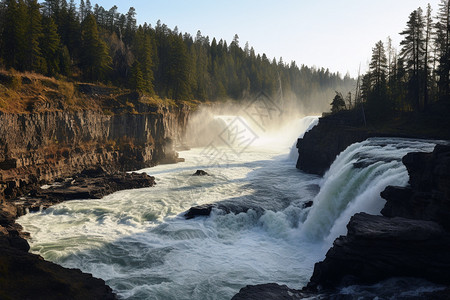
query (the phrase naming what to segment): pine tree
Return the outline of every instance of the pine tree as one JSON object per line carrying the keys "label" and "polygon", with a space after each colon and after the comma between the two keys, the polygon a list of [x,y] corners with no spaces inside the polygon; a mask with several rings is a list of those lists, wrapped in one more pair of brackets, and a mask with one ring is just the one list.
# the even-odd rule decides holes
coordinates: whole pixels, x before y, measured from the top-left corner
{"label": "pine tree", "polygon": [[27,14],[28,16],[27,20],[28,20],[26,36],[27,52],[26,60],[24,64],[24,69],[45,73],[47,70],[42,53],[40,45],[40,41],[43,35],[43,29],[40,11],[40,6],[36,0],[27,0],[27,4],[28,10]]}
{"label": "pine tree", "polygon": [[387,61],[386,54],[384,48],[383,41],[378,41],[372,51],[372,56],[371,61],[369,66],[371,74],[372,88],[379,85],[385,83],[386,79],[387,71]]}
{"label": "pine tree", "polygon": [[450,0],[441,0],[439,7],[438,20],[435,26],[436,28],[436,33],[435,46],[438,53],[438,66],[436,72],[438,78],[438,86],[439,98],[442,99],[450,100],[450,31]]}
{"label": "pine tree", "polygon": [[41,44],[42,52],[46,61],[47,70],[47,74],[52,76],[60,72],[59,65],[60,61],[59,54],[60,48],[61,50],[60,38],[57,32],[57,27],[53,19],[48,17],[43,20],[44,25],[43,30],[43,35],[41,40]]}
{"label": "pine tree", "polygon": [[404,38],[401,42],[402,47],[400,55],[404,60],[406,64],[406,69],[408,73],[408,87],[409,97],[412,102],[413,108],[417,110],[420,109],[421,90],[421,82],[423,82],[423,73],[422,73],[424,62],[423,64],[424,54],[424,23],[422,15],[422,10],[419,8],[410,14],[406,29],[400,33]]}
{"label": "pine tree", "polygon": [[346,108],[345,102],[341,93],[337,92],[331,104],[332,108],[331,109],[332,114],[342,110]]}
{"label": "pine tree", "polygon": [[137,29],[135,16],[136,16],[135,8],[134,7],[130,7],[128,12],[125,17],[126,21],[124,25],[125,25],[124,40],[126,44],[131,44],[132,40],[133,40],[133,36]]}
{"label": "pine tree", "polygon": [[183,41],[181,34],[180,35],[172,34],[170,38],[170,43],[167,71],[168,86],[167,87],[167,94],[170,98],[178,100],[183,99],[190,99],[191,95],[189,77],[189,61],[186,46]]}
{"label": "pine tree", "polygon": [[137,91],[142,92],[146,90],[146,85],[144,79],[139,62],[135,61],[132,66],[131,71],[131,81],[130,79],[131,88]]}
{"label": "pine tree", "polygon": [[106,73],[111,67],[111,59],[106,43],[100,39],[96,22],[94,16],[90,13],[85,19],[82,24],[81,47],[82,51],[81,60],[81,66],[87,79],[96,80],[102,79]]}
{"label": "pine tree", "polygon": [[429,97],[429,83],[430,79],[429,62],[430,64],[429,54],[431,42],[431,38],[433,23],[432,25],[431,6],[428,2],[426,15],[425,20],[425,34],[424,48],[423,71],[423,80],[424,86],[423,90],[424,108],[428,107]]}
{"label": "pine tree", "polygon": [[79,13],[79,15],[78,13],[81,22],[83,22],[86,17],[86,8],[84,0],[80,0]]}
{"label": "pine tree", "polygon": [[26,6],[22,0],[17,1],[15,0],[5,0],[6,7],[4,25],[2,36],[2,54],[6,67],[11,67],[19,70],[23,70],[24,66],[23,62],[26,61],[27,56],[26,51],[27,47],[26,38],[26,26],[23,25],[27,23],[27,10]]}

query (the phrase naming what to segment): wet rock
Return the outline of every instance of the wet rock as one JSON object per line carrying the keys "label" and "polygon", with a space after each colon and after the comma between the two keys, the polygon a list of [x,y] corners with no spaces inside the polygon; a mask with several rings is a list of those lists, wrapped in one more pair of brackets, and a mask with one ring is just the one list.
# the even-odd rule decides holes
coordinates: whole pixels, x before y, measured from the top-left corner
{"label": "wet rock", "polygon": [[16,207],[23,209],[27,208],[33,211],[40,209],[41,207],[45,208],[62,201],[88,199],[99,199],[107,195],[120,190],[150,187],[155,184],[155,178],[144,173],[128,173],[120,172],[112,174],[106,173],[102,168],[84,171],[71,180],[65,181],[59,185],[54,185],[47,189],[39,189],[33,192],[32,197],[24,197],[20,200],[15,201]]}
{"label": "wet rock", "polygon": [[207,176],[209,175],[206,171],[202,170],[198,170],[191,176]]}
{"label": "wet rock", "polygon": [[347,236],[342,236],[335,240],[333,246],[328,252],[324,261],[315,264],[314,272],[305,290],[316,291],[320,289],[327,289],[356,284],[369,284],[393,277],[416,277],[423,278],[436,283],[450,284],[450,254],[447,250],[450,246],[450,235],[439,225],[433,221],[413,220],[399,217],[389,218],[382,216],[374,216],[363,213],[359,213],[352,217],[347,227],[348,231]]}
{"label": "wet rock", "polygon": [[0,299],[106,299],[116,299],[116,296],[103,280],[92,277],[92,275],[84,273],[76,269],[67,269],[53,263],[45,261],[41,257],[10,247],[0,247],[0,270],[2,270],[0,284]]}
{"label": "wet rock", "polygon": [[303,299],[312,296],[306,293],[301,291],[288,288],[286,285],[279,285],[275,283],[267,283],[269,284],[253,285],[249,285],[245,287],[240,289],[239,293],[234,296],[231,300],[270,300],[275,299],[284,300]]}
{"label": "wet rock", "polygon": [[354,143],[363,141],[376,135],[363,128],[356,128],[364,123],[359,113],[351,111],[343,111],[336,114],[326,116],[319,119],[319,123],[309,131],[305,133],[304,137],[298,140],[297,145],[299,156],[296,166],[297,168],[309,173],[323,175],[329,168],[338,154],[345,150],[349,146]]}
{"label": "wet rock", "polygon": [[313,201],[308,201],[303,204],[303,208],[308,208],[313,206]]}
{"label": "wet rock", "polygon": [[206,204],[208,205],[203,205],[191,207],[188,211],[188,212],[184,214],[184,216],[186,219],[190,219],[194,218],[198,216],[209,216],[211,212],[214,205],[210,204]]}
{"label": "wet rock", "polygon": [[409,153],[403,158],[403,162],[407,168],[410,178],[410,186],[405,188],[388,186],[380,195],[387,200],[386,204],[381,213],[388,217],[400,216],[405,218],[434,221],[443,226],[446,230],[450,231],[450,146],[437,145],[432,153]]}

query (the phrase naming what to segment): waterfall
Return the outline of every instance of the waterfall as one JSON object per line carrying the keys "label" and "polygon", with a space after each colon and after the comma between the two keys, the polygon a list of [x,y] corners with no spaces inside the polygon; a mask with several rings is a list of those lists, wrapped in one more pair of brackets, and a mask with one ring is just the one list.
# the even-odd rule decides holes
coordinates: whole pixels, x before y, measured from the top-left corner
{"label": "waterfall", "polygon": [[306,220],[301,226],[302,233],[310,239],[325,240],[331,243],[338,236],[346,233],[346,225],[353,214],[360,212],[366,212],[372,214],[379,214],[385,203],[380,194],[388,185],[401,186],[406,186],[409,179],[406,168],[401,161],[402,157],[409,152],[418,151],[433,151],[434,143],[423,141],[415,141],[404,139],[372,138],[360,143],[355,143],[338,155],[320,183],[320,192],[315,196],[313,206]]}
{"label": "waterfall", "polygon": [[[298,127],[301,129],[297,131],[302,133],[298,137],[298,139],[303,138],[306,132],[307,132],[317,125],[319,121],[319,117],[317,116],[308,116],[298,120]],[[289,156],[289,160],[297,162],[298,158],[297,140],[296,139],[290,150]]]}

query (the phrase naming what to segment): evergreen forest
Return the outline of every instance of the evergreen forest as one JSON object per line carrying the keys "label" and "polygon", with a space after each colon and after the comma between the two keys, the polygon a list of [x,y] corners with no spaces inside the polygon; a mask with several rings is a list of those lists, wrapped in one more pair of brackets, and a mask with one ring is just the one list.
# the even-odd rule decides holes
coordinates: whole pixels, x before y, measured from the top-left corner
{"label": "evergreen forest", "polygon": [[341,94],[337,94],[332,103],[332,111],[337,111],[363,104],[369,112],[373,118],[382,119],[391,118],[400,113],[409,112],[421,113],[427,111],[433,103],[450,103],[450,97],[450,4],[449,0],[441,0],[437,12],[433,12],[429,3],[425,10],[419,8],[410,13],[404,30],[399,34],[403,37],[397,50],[393,45],[392,39],[388,37],[386,42],[378,41],[373,48],[368,72],[358,78],[355,99],[354,103],[346,101]]}
{"label": "evergreen forest", "polygon": [[65,78],[69,80],[100,83],[136,90],[147,95],[177,100],[188,100],[213,101],[227,99],[242,100],[262,92],[275,97],[282,91],[284,97],[289,97],[306,105],[324,91],[328,91],[321,101],[329,105],[329,97],[337,90],[348,91],[355,87],[355,82],[349,75],[343,76],[323,68],[298,66],[294,62],[286,63],[281,59],[270,59],[264,54],[258,54],[247,42],[242,48],[237,33],[229,44],[226,40],[206,37],[199,31],[194,35],[179,32],[177,28],[171,29],[159,21],[153,26],[146,23],[137,25],[135,8],[131,7],[126,14],[119,13],[117,5],[107,9],[97,4],[93,5],[88,0],[77,3],[72,0],[46,0],[41,4],[36,0],[2,0],[0,7],[0,68],[35,72],[49,76]]}

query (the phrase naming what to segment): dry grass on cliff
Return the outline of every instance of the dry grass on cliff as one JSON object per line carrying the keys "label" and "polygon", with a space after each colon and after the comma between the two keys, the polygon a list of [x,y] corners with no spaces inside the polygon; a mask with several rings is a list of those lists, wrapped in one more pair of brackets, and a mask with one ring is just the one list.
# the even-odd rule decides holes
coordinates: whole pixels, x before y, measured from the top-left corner
{"label": "dry grass on cliff", "polygon": [[[193,108],[199,105],[199,101],[176,101],[169,99],[163,99],[155,95],[143,95],[133,91],[108,85],[76,82],[68,81],[65,77],[51,78],[40,74],[29,72],[18,72],[14,70],[8,70],[0,69],[0,111],[7,113],[32,113],[48,111],[74,111],[81,110],[102,111],[105,115],[110,115],[126,113],[138,114],[142,109],[142,105],[153,107],[174,107],[182,104],[187,105]],[[144,108],[143,111],[149,111]]]}
{"label": "dry grass on cliff", "polygon": [[76,97],[76,91],[73,83],[44,76],[40,74],[32,73],[28,72],[20,73],[14,70],[10,71],[0,70],[0,111],[11,113],[26,113],[44,111],[60,110],[61,108],[81,106]]}

